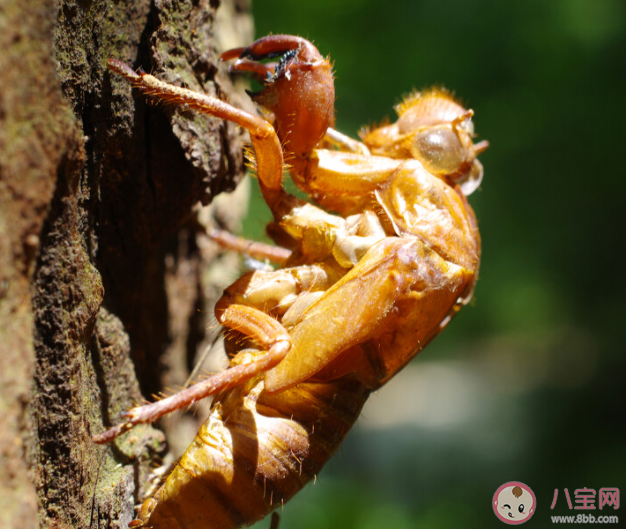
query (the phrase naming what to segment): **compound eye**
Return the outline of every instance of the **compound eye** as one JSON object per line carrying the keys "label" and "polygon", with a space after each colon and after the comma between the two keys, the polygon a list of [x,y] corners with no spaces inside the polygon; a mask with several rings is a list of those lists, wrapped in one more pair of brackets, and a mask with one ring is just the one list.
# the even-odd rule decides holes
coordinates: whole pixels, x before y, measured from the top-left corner
{"label": "compound eye", "polygon": [[455,173],[465,160],[465,150],[455,132],[450,128],[446,126],[439,126],[426,129],[416,134],[411,143],[410,149],[413,157],[420,161],[429,172],[439,176]]}

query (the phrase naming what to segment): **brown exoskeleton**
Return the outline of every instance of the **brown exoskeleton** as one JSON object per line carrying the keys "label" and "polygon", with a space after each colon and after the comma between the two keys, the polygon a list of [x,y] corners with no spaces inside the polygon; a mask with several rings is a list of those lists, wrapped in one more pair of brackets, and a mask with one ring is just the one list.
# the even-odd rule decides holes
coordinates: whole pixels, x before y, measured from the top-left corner
{"label": "brown exoskeleton", "polygon": [[[479,184],[483,170],[476,157],[486,146],[486,141],[473,145],[472,115],[441,89],[413,95],[398,108],[400,116],[397,123],[363,132],[362,143],[334,131],[334,86],[330,62],[307,40],[283,34],[260,38],[248,47],[224,53],[223,60],[236,59],[230,70],[250,72],[265,83],[265,88],[253,98],[274,114],[274,124],[214,98],[169,85],[113,59],[107,64],[147,95],[237,123],[250,132],[260,189],[274,216],[273,232],[284,247],[255,246],[255,254],[281,264],[280,270],[249,272],[227,288],[216,307],[217,320],[237,338],[228,342],[231,367],[171,397],[128,411],[124,422],[96,437],[96,442],[108,442],[137,423],[148,422],[209,395],[215,395],[211,414],[174,470],[152,498],[146,500],[133,527],[174,528],[232,528],[252,524],[289,499],[320,471],[356,420],[369,393],[383,385],[442,330],[472,294],[478,274],[480,243],[476,220],[464,196]],[[282,176],[287,164],[294,182],[326,210],[290,195],[282,187]],[[218,231],[212,236],[224,245],[244,250],[249,245]],[[281,56],[280,63],[263,64],[259,60]]]}

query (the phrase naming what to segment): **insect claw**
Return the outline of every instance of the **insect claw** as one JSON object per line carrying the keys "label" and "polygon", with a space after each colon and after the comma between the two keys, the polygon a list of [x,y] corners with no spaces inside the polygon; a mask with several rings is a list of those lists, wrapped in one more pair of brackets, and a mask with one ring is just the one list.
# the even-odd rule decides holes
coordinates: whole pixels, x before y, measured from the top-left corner
{"label": "insect claw", "polygon": [[[222,60],[237,59],[230,68],[230,72],[248,72],[256,76],[257,80],[265,85],[261,92],[251,95],[253,100],[274,113],[276,119],[275,126],[278,136],[289,141],[285,149],[297,156],[305,156],[317,145],[334,121],[334,100],[335,96],[332,69],[330,62],[322,56],[312,43],[300,37],[288,35],[271,35],[259,39],[246,48],[237,48],[226,52],[221,56]],[[280,57],[279,63],[260,63],[255,61]],[[300,118],[295,121],[292,117],[296,115]]]}
{"label": "insect claw", "polygon": [[251,58],[254,60],[259,60],[259,58],[254,56],[253,55],[250,50],[250,47],[248,47],[243,49],[239,55],[240,60],[241,59],[246,58]]}
{"label": "insect claw", "polygon": [[235,48],[227,51],[221,54],[220,58],[219,56],[219,61],[222,62],[238,58],[242,55],[241,54],[247,49],[244,47],[238,47],[240,48]]}
{"label": "insect claw", "polygon": [[128,80],[132,82],[136,81],[140,79],[141,75],[133,70],[132,68],[122,61],[116,59],[110,58],[107,62],[108,68],[124,77]]}
{"label": "insect claw", "polygon": [[108,443],[112,441],[124,433],[128,431],[132,428],[132,424],[128,422],[124,422],[109,429],[99,434],[92,436],[93,442],[97,444],[103,444]]}

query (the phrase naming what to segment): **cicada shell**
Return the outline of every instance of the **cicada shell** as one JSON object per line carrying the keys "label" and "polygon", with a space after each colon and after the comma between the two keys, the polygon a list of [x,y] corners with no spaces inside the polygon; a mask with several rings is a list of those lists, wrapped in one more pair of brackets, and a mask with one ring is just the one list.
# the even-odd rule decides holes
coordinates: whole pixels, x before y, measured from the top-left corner
{"label": "cicada shell", "polygon": [[[119,61],[110,60],[108,66],[149,96],[240,124],[250,132],[260,189],[274,216],[270,232],[281,247],[265,247],[216,230],[209,234],[221,245],[276,262],[278,270],[249,272],[227,288],[216,307],[216,317],[229,333],[230,368],[172,397],[128,411],[124,422],[95,438],[106,443],[137,423],[146,422],[214,394],[211,414],[164,484],[145,502],[132,526],[159,529],[227,529],[249,525],[285,503],[321,470],[355,422],[368,395],[390,379],[432,340],[471,297],[478,275],[480,243],[476,220],[466,197],[481,182],[483,170],[477,157],[487,146],[486,142],[474,144],[472,115],[443,90],[430,90],[410,96],[397,109],[400,116],[395,123],[362,131],[362,142],[334,131],[334,89],[331,65],[308,40],[287,35],[273,35],[222,55],[224,60],[234,60],[230,71],[252,73],[266,86],[254,99],[268,110],[267,117],[253,116],[215,98],[164,83],[149,75],[135,72]],[[315,201],[316,205],[287,194],[282,185],[283,172],[287,167],[295,183]],[[281,57],[278,63],[258,62],[271,57]]]}

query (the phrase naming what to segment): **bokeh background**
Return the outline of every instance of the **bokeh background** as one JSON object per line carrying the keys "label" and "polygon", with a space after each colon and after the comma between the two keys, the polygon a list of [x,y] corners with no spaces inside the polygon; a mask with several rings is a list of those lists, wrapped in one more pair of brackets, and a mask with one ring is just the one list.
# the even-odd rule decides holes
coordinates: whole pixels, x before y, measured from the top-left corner
{"label": "bokeh background", "polygon": [[[568,509],[562,489],[592,488],[615,487],[626,493],[625,340],[624,236],[625,220],[626,3],[619,0],[259,0],[253,3],[257,37],[270,33],[292,33],[307,37],[335,61],[338,129],[353,136],[361,126],[394,117],[392,106],[411,90],[435,84],[450,87],[474,112],[479,139],[489,139],[492,147],[480,157],[486,169],[482,187],[469,198],[478,216],[483,242],[481,275],[474,300],[432,344],[382,390],[372,396],[348,440],[316,480],[283,510],[280,529],[481,528],[502,526],[490,506],[495,490],[506,481],[522,481],[532,488],[537,498],[537,510],[527,527],[550,527],[550,515],[583,513]],[[259,237],[268,214],[257,195],[245,235]],[[626,509],[605,508],[592,514],[620,515],[626,524]],[[560,492],[555,510],[550,510],[555,488]],[[269,527],[267,519],[255,527]]]}

